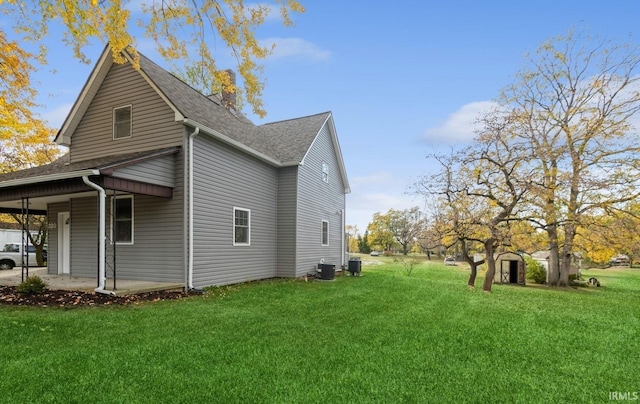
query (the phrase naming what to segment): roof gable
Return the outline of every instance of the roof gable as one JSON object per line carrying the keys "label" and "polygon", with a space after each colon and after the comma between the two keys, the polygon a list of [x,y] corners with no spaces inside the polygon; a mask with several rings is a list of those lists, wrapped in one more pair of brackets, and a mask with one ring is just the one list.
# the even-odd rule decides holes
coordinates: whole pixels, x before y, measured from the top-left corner
{"label": "roof gable", "polygon": [[[73,134],[93,101],[106,77],[114,64],[110,47],[106,46],[101,55],[65,120],[55,139],[55,143],[65,146],[71,146]],[[139,72],[146,81],[174,112],[176,121],[182,120],[183,117],[178,109],[171,102],[142,69],[142,60]],[[132,59],[128,54],[124,55],[130,62]]]}
{"label": "roof gable", "polygon": [[332,115],[329,111],[319,114],[261,125],[260,129],[266,133],[275,146],[278,157],[283,165],[287,165],[302,164],[307,154],[325,126],[326,126],[329,132],[344,185],[346,193],[350,193],[350,189],[343,158],[336,131]]}
{"label": "roof gable", "polygon": [[[175,113],[175,120],[195,128],[226,143],[273,165],[282,166],[301,164],[306,154],[323,127],[328,124],[347,191],[348,187],[346,173],[331,113],[329,112],[256,126],[240,113],[233,113],[226,109],[218,99],[205,96],[143,55],[139,54],[140,68],[138,72]],[[111,54],[111,49],[107,46],[104,50],[56,137],[56,143],[70,147],[73,134],[97,93],[114,63]],[[125,53],[125,57],[131,62],[133,57]]]}

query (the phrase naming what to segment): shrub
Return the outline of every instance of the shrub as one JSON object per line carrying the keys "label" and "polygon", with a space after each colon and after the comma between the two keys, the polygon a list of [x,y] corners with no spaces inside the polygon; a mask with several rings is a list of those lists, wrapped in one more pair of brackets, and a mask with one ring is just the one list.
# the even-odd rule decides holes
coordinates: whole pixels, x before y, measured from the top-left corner
{"label": "shrub", "polygon": [[37,294],[42,293],[46,290],[47,286],[45,282],[38,276],[34,275],[35,276],[30,276],[24,281],[18,285],[17,290],[19,293],[28,294]]}
{"label": "shrub", "polygon": [[407,276],[411,276],[411,272],[412,273],[414,268],[421,263],[421,261],[415,258],[407,259],[409,258],[401,257],[396,257],[393,262],[402,264],[404,268],[407,275]]}
{"label": "shrub", "polygon": [[525,259],[527,267],[526,278],[531,281],[538,284],[545,284],[546,280],[547,273],[544,267],[541,263],[534,259],[527,257]]}

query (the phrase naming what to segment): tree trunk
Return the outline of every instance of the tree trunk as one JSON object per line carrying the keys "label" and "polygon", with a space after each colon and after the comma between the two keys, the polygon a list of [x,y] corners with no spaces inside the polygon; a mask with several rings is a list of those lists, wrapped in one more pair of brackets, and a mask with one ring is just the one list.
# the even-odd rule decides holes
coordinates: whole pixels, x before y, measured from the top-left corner
{"label": "tree trunk", "polygon": [[483,292],[491,292],[492,285],[496,267],[494,255],[494,238],[490,238],[484,242],[486,256],[487,270],[483,284]]}
{"label": "tree trunk", "polygon": [[477,275],[477,270],[478,266],[485,262],[484,260],[476,263],[473,257],[470,256],[466,240],[461,239],[460,242],[462,249],[462,254],[464,259],[470,266],[470,274],[468,282],[468,286],[475,289],[475,282]]}
{"label": "tree trunk", "polygon": [[568,223],[565,227],[565,241],[562,249],[560,271],[559,286],[569,286],[569,277],[572,260],[573,252],[573,246],[575,237],[577,232],[577,226],[573,223]]}
{"label": "tree trunk", "polygon": [[477,274],[477,264],[476,266],[475,263],[470,265],[470,274],[468,282],[468,286],[471,287],[475,287],[475,282]]}
{"label": "tree trunk", "polygon": [[559,244],[558,241],[557,227],[554,225],[549,225],[547,228],[547,232],[549,240],[549,254],[548,265],[547,272],[548,270],[547,278],[549,286],[559,286],[560,280]]}

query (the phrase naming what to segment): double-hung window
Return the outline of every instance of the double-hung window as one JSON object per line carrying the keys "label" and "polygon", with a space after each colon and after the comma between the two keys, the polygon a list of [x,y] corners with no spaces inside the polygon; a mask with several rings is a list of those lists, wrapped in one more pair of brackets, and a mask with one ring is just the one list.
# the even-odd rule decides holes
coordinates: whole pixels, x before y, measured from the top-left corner
{"label": "double-hung window", "polygon": [[321,236],[321,243],[324,247],[325,246],[329,245],[329,222],[325,220],[322,221]]}
{"label": "double-hung window", "polygon": [[329,181],[329,166],[327,163],[323,162],[322,165],[322,170],[321,177],[323,182],[328,183]]}
{"label": "double-hung window", "polygon": [[112,215],[112,241],[118,244],[133,244],[134,226],[134,203],[133,205],[134,200],[132,194],[127,196],[120,196],[116,197],[112,206],[114,211]]}
{"label": "double-hung window", "polygon": [[233,238],[233,245],[238,246],[250,245],[250,228],[251,214],[250,210],[246,209],[238,208],[234,207],[233,212],[234,217]]}
{"label": "double-hung window", "polygon": [[132,105],[128,105],[122,107],[114,108],[113,113],[113,139],[128,138],[132,136]]}

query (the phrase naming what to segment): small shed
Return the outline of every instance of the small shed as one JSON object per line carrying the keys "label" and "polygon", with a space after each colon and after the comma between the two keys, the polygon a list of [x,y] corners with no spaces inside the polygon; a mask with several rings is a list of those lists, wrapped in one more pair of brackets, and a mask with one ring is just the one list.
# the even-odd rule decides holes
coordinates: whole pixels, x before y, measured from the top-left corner
{"label": "small shed", "polygon": [[496,271],[494,277],[494,283],[507,284],[515,284],[526,285],[526,264],[523,257],[518,254],[510,252],[502,253],[496,256]]}
{"label": "small shed", "polygon": [[[550,250],[544,250],[535,252],[531,255],[533,259],[539,262],[544,268],[546,272],[547,276],[546,280],[548,284],[549,270]],[[570,264],[569,271],[569,275],[580,276],[580,270],[582,262],[582,256],[578,253],[574,253]]]}

